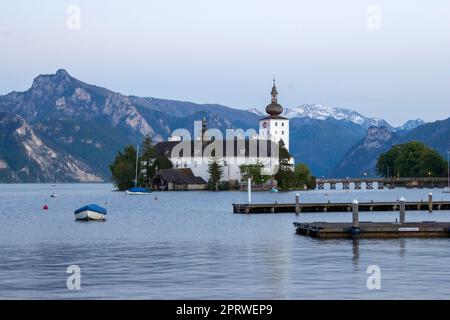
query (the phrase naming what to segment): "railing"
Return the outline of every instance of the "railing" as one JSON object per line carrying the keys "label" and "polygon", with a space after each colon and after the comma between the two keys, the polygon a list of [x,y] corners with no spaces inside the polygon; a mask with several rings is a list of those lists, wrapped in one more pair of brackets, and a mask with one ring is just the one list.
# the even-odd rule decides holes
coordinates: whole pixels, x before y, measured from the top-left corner
{"label": "railing", "polygon": [[317,184],[322,183],[332,183],[355,182],[379,182],[387,184],[391,183],[396,182],[404,183],[417,181],[418,182],[433,183],[431,182],[442,183],[447,182],[449,178],[439,177],[409,177],[411,178],[406,177],[394,178],[336,178],[318,179],[316,180]]}

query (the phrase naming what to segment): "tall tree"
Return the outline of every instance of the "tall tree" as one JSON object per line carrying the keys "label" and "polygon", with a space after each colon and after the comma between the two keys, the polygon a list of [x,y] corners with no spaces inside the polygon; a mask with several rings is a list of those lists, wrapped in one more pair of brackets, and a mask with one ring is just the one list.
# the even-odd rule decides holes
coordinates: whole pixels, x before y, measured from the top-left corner
{"label": "tall tree", "polygon": [[223,173],[223,169],[222,165],[220,165],[216,159],[214,159],[209,163],[208,168],[208,172],[210,176],[210,183],[214,185],[216,191],[218,191],[219,185],[219,181],[220,183]]}
{"label": "tall tree", "polygon": [[[112,178],[113,182],[117,188],[122,191],[133,187],[135,178],[136,160],[136,148],[132,145],[128,145],[121,151],[117,154],[113,163],[109,167],[112,174]],[[138,173],[140,167],[138,161]],[[138,175],[138,180],[140,178]]]}
{"label": "tall tree", "polygon": [[296,178],[293,170],[293,166],[290,162],[291,156],[289,152],[285,147],[283,140],[280,140],[279,145],[279,168],[275,176],[277,182],[278,188],[284,190],[288,190],[296,187]]}
{"label": "tall tree", "polygon": [[146,187],[151,187],[153,178],[156,170],[155,162],[156,158],[156,152],[154,148],[151,136],[147,135],[144,139],[142,143],[142,151],[141,162],[143,165],[143,180]]}

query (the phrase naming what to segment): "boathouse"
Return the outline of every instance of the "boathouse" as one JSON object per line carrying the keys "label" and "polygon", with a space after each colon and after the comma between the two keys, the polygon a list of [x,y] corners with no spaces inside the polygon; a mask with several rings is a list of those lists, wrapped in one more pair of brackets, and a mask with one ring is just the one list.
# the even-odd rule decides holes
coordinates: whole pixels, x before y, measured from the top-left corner
{"label": "boathouse", "polygon": [[155,189],[165,191],[178,191],[201,190],[205,190],[207,183],[203,178],[195,176],[190,168],[180,168],[176,169],[166,169],[158,170],[155,174],[153,182]]}

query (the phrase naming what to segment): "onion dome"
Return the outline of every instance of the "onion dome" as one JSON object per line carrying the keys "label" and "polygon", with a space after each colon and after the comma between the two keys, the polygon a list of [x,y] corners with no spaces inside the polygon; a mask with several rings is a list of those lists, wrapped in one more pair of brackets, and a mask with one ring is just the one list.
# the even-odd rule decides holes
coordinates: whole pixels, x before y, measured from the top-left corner
{"label": "onion dome", "polygon": [[278,116],[283,113],[283,108],[277,101],[278,92],[275,83],[275,78],[273,81],[273,85],[271,93],[272,98],[271,100],[271,104],[267,105],[266,110],[267,113],[271,116]]}

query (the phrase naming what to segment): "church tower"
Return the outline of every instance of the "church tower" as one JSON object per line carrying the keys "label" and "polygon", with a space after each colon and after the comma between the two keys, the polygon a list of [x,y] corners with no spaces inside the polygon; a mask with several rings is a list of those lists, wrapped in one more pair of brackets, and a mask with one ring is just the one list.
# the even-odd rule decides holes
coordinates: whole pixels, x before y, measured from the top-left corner
{"label": "church tower", "polygon": [[279,143],[281,139],[289,152],[289,119],[281,116],[283,112],[283,108],[278,102],[278,92],[276,86],[275,79],[273,79],[273,85],[271,93],[271,102],[266,108],[266,112],[268,115],[260,120],[259,133],[260,138],[265,139],[271,140],[277,143]]}

